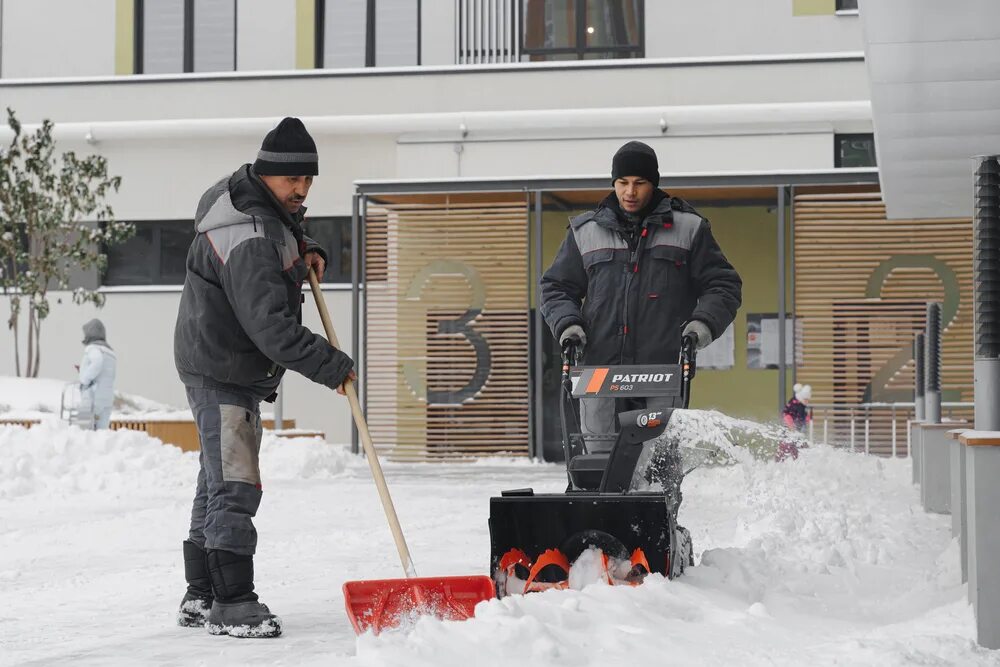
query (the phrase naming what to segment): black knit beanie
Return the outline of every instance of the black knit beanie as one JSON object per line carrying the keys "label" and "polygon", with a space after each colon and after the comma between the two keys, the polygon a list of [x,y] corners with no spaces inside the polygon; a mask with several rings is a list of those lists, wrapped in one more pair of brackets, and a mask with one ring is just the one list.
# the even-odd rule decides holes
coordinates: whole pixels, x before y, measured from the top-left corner
{"label": "black knit beanie", "polygon": [[614,155],[612,165],[612,183],[619,178],[630,176],[639,176],[651,182],[654,187],[658,187],[659,177],[657,156],[652,148],[646,144],[638,141],[630,141],[622,146]]}
{"label": "black knit beanie", "polygon": [[286,117],[265,136],[253,167],[255,172],[260,175],[303,176],[318,176],[318,156],[316,144],[299,118]]}

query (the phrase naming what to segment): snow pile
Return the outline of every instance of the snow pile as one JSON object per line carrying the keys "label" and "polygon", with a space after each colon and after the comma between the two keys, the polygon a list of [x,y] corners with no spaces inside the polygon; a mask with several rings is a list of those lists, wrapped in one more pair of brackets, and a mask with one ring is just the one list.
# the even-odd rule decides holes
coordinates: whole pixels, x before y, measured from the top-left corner
{"label": "snow pile", "polygon": [[[181,489],[192,492],[199,467],[198,453],[186,452],[140,432],[123,429],[114,431],[87,431],[55,421],[41,424],[28,429],[18,426],[0,426],[0,499],[31,494],[66,495],[82,492],[100,492],[115,496]],[[263,480],[288,480],[332,477],[343,473],[351,460],[356,466],[364,464],[342,447],[328,444],[317,438],[280,438],[265,432],[261,447],[260,462]]]}
{"label": "snow pile", "polygon": [[[43,419],[60,414],[63,392],[67,385],[67,381],[43,378],[29,378],[0,376],[0,417],[11,419]],[[112,418],[123,416],[147,416],[158,413],[169,414],[182,414],[182,418],[190,418],[190,411],[179,411],[172,407],[143,397],[116,392]]]}
{"label": "snow pile", "polygon": [[[0,652],[9,663],[132,665],[137,646],[163,664],[348,664],[413,666],[674,664],[711,665],[1000,664],[1000,652],[979,649],[948,516],[927,515],[919,506],[908,461],[879,459],[818,445],[802,451],[798,460],[777,463],[745,457],[738,465],[699,467],[686,478],[680,520],[692,533],[697,563],[675,582],[653,574],[639,587],[602,584],[596,553],[588,552],[573,574],[578,590],[551,591],[482,602],[474,620],[451,623],[423,616],[401,631],[355,637],[347,621],[340,586],[347,580],[392,578],[401,575],[396,550],[364,460],[316,439],[280,439],[265,435],[260,456],[265,495],[255,521],[260,537],[255,563],[257,591],[284,623],[285,635],[277,641],[247,642],[174,626],[174,613],[184,589],[180,542],[186,535],[198,459],[135,432],[91,432],[47,424],[31,429],[0,427],[0,588],[2,595]],[[529,487],[548,493],[566,486],[562,466],[529,464],[522,460],[448,464],[387,463],[386,477],[421,576],[489,573],[489,497],[502,489]],[[691,413],[677,422],[704,443],[732,442],[734,432],[774,437],[772,427],[726,419],[716,413]],[[109,591],[114,591],[115,623],[94,609]]]}
{"label": "snow pile", "polygon": [[[690,527],[700,562],[679,580],[670,582],[655,574],[637,588],[604,585],[593,563],[583,565],[578,583],[597,582],[578,590],[554,591],[480,603],[475,619],[459,624],[425,617],[404,632],[364,635],[358,639],[358,653],[365,664],[452,665],[476,654],[478,664],[582,665],[605,664],[611,655],[617,664],[876,664],[927,663],[998,664],[1000,655],[974,646],[971,610],[964,600],[956,542],[950,539],[947,517],[927,516],[915,503],[908,461],[878,459],[819,445],[803,451],[799,460],[782,463],[747,461],[744,465],[698,469],[685,481],[681,523]],[[699,438],[729,431],[732,426],[711,417],[698,432]],[[504,647],[490,654],[489,646]]]}
{"label": "snow pile", "polygon": [[37,494],[70,496],[80,492],[104,492],[112,496],[147,492],[152,489],[178,489],[191,484],[198,471],[197,454],[184,454],[179,448],[165,445],[141,432],[127,430],[109,431],[86,431],[57,422],[45,423],[27,429],[16,426],[0,426],[0,499],[29,494]]}
{"label": "snow pile", "polygon": [[41,414],[58,414],[60,409],[60,401],[65,382],[59,380],[36,378],[25,378],[0,376],[0,416],[6,417],[35,416]]}
{"label": "snow pile", "polygon": [[330,444],[318,437],[291,438],[277,436],[265,431],[262,441],[260,453],[260,463],[262,480],[328,479],[342,474],[350,466],[358,468],[366,465],[360,458],[352,455],[346,447]]}

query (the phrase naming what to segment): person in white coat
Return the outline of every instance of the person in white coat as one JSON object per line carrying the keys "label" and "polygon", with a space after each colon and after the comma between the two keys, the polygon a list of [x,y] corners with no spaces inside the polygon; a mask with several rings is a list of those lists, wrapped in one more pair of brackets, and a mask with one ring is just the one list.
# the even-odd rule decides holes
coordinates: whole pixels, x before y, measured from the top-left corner
{"label": "person in white coat", "polygon": [[108,429],[110,420],[110,415],[114,397],[114,386],[117,360],[115,353],[107,343],[105,327],[99,319],[92,319],[83,325],[84,340],[84,354],[79,370],[79,379],[83,400],[92,403],[96,429]]}

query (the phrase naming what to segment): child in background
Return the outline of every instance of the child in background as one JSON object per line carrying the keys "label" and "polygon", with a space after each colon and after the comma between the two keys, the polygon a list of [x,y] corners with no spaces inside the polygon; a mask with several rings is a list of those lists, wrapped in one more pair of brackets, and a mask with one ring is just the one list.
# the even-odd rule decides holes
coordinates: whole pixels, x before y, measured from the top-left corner
{"label": "child in background", "polygon": [[[784,408],[782,414],[784,424],[790,429],[804,433],[811,419],[811,412],[808,407],[811,396],[811,386],[797,383],[793,387],[793,395]],[[781,442],[776,457],[779,462],[789,457],[796,460],[798,456],[798,447],[792,442]]]}

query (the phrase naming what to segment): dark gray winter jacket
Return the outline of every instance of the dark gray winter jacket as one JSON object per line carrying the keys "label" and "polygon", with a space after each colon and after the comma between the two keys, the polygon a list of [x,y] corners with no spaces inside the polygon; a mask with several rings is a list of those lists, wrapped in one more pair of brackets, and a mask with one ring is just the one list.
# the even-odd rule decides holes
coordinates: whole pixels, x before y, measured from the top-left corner
{"label": "dark gray winter jacket", "polygon": [[196,236],[188,252],[186,276],[175,329],[174,348],[175,363],[181,379],[188,386],[213,387],[249,393],[262,400],[274,392],[286,368],[296,371],[317,382],[333,389],[343,383],[354,364],[349,357],[301,325],[302,282],[308,274],[302,258],[306,251],[324,252],[301,232],[302,211],[293,218],[276,200],[247,164],[230,176],[219,181],[202,196],[196,215]]}
{"label": "dark gray winter jacket", "polygon": [[632,364],[677,363],[683,325],[697,318],[708,326],[714,339],[721,335],[734,318],[741,303],[742,281],[714,238],[708,221],[682,199],[664,195],[633,235],[624,223],[613,192],[597,209],[572,218],[567,235],[552,264],[541,279],[541,312],[556,338],[570,325],[581,324],[588,338],[584,361],[588,364]]}

